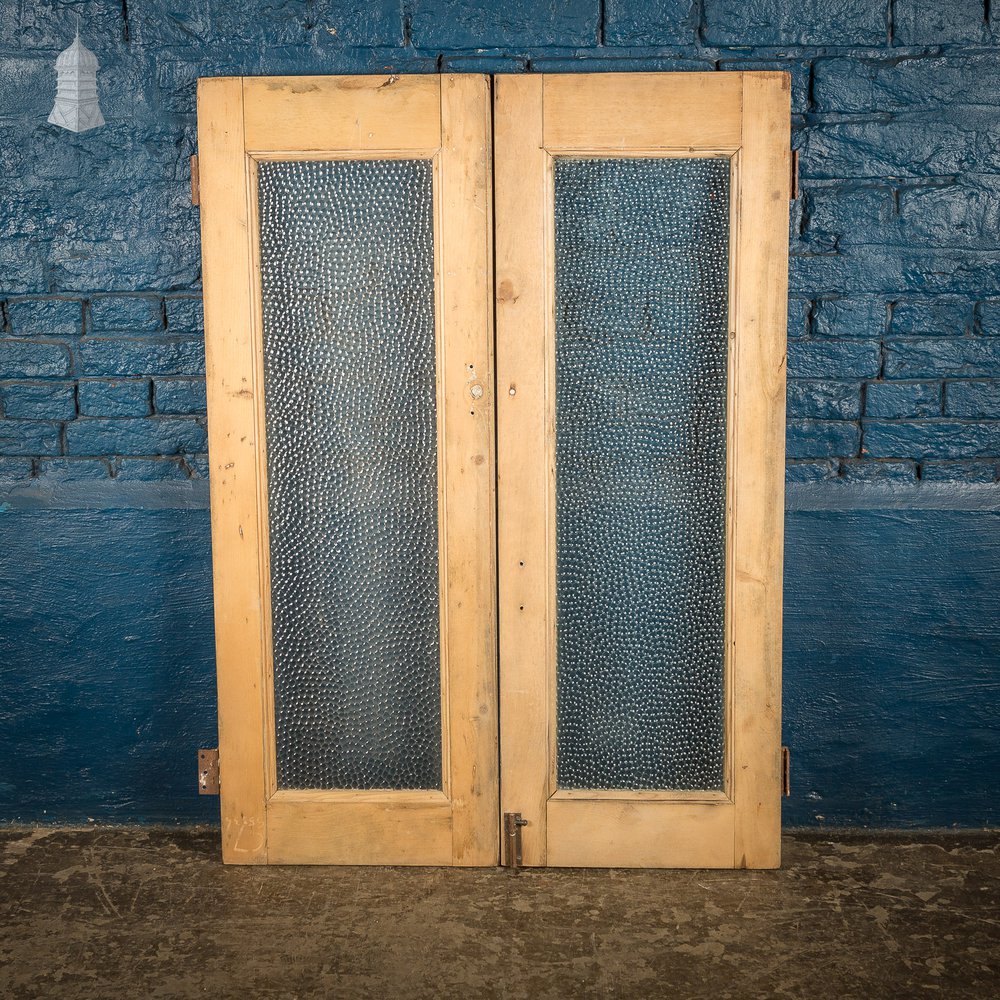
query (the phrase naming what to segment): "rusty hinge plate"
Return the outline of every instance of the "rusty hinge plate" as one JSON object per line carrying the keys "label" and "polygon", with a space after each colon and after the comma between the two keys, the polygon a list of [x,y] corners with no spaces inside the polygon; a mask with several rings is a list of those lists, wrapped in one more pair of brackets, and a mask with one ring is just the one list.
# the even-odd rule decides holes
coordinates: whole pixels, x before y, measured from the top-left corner
{"label": "rusty hinge plate", "polygon": [[791,152],[791,160],[790,169],[791,173],[790,180],[790,200],[797,200],[799,197],[799,150],[793,149]]}
{"label": "rusty hinge plate", "polygon": [[199,162],[197,153],[190,156],[191,195],[191,200],[192,206],[200,206],[200,183]]}
{"label": "rusty hinge plate", "polygon": [[521,828],[529,823],[522,818],[520,813],[504,813],[503,817],[504,837],[504,866],[511,868],[519,868],[522,864],[522,853]]}
{"label": "rusty hinge plate", "polygon": [[200,795],[218,795],[220,791],[219,751],[216,747],[211,749],[198,749],[198,789]]}
{"label": "rusty hinge plate", "polygon": [[790,797],[790,749],[786,746],[781,746],[781,793],[783,797]]}

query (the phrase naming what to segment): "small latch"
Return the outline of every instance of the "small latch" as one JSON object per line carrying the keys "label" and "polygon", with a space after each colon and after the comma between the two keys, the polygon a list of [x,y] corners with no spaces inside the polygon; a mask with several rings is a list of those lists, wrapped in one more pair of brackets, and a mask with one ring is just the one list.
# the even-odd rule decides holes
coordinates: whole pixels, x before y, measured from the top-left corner
{"label": "small latch", "polygon": [[519,868],[522,864],[522,845],[521,828],[528,825],[528,821],[522,818],[520,813],[512,813],[504,813],[505,866],[511,868]]}
{"label": "small latch", "polygon": [[191,199],[191,205],[197,207],[200,205],[200,180],[199,161],[197,153],[190,156]]}
{"label": "small latch", "polygon": [[198,790],[200,795],[220,795],[220,780],[219,751],[216,747],[209,749],[198,749]]}
{"label": "small latch", "polygon": [[781,746],[781,793],[783,797],[790,797],[790,749],[786,746]]}

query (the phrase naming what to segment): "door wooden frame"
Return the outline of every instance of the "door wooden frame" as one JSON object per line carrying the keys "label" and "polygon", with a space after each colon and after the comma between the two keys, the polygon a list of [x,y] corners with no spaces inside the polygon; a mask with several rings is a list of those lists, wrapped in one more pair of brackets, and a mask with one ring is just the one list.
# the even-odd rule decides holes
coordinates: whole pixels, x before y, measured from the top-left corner
{"label": "door wooden frame", "polygon": [[[495,493],[493,366],[491,133],[489,81],[480,75],[201,79],[197,87],[217,661],[223,859],[230,863],[343,863],[485,865],[496,864],[499,848],[494,545],[481,542],[494,537]],[[330,791],[277,789],[274,772],[262,343],[256,223],[256,164],[259,159],[382,158],[402,156],[434,160],[436,325],[437,329],[441,549],[443,790],[435,791]]]}
{"label": "door wooden frame", "polygon": [[[524,865],[775,868],[780,862],[780,702],[785,354],[790,104],[790,79],[783,73],[505,75],[496,79],[494,99],[498,414],[498,539],[501,731],[501,812],[518,812],[528,822],[521,835]],[[726,603],[726,777],[722,793],[557,790],[555,780],[555,488],[553,156],[727,156],[732,162]]]}
{"label": "door wooden frame", "polygon": [[[525,865],[775,867],[780,861],[780,690],[785,346],[789,153],[789,80],[781,73],[521,75],[496,77],[492,114],[489,81],[474,75],[258,78],[199,80],[198,101],[218,686],[223,858],[230,863],[344,863],[493,865],[499,858],[500,811],[522,813]],[[727,760],[724,792],[623,792],[556,789],[553,765],[555,648],[553,242],[552,159],[567,153],[592,156],[723,156],[732,160],[731,306],[727,532]],[[434,159],[439,428],[442,479],[442,682],[445,780],[443,791],[279,791],[274,780],[262,347],[256,233],[255,170],[258,159],[376,158],[403,156]],[[494,251],[496,255],[496,377],[494,381]],[[497,612],[503,677],[497,690]]]}

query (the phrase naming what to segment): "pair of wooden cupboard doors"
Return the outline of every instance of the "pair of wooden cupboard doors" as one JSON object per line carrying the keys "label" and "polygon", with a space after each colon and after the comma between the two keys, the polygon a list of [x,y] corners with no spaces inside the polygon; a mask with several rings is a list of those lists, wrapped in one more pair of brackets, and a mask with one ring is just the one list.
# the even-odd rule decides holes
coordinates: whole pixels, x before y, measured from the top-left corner
{"label": "pair of wooden cupboard doors", "polygon": [[524,866],[774,867],[779,863],[781,560],[790,87],[784,73],[694,74],[224,78],[199,81],[198,118],[208,378],[223,850],[226,862],[488,866],[513,860],[516,831]]}

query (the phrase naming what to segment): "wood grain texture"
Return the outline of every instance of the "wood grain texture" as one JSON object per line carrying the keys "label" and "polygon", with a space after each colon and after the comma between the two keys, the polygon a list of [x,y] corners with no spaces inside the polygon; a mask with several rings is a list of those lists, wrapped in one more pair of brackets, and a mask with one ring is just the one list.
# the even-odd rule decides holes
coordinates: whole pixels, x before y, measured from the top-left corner
{"label": "wood grain texture", "polygon": [[[268,848],[261,819],[266,792],[266,581],[259,359],[249,332],[258,328],[248,149],[252,144],[234,123],[247,81],[212,81],[201,92],[204,217],[218,632],[220,640],[220,732],[226,860],[276,860],[493,864],[498,855],[496,633],[493,611],[499,572],[501,809],[525,816],[524,864],[776,865],[779,818],[781,498],[788,145],[788,79],[780,74],[728,74],[709,85],[718,123],[749,113],[738,157],[734,268],[731,444],[730,745],[734,761],[728,802],[577,793],[556,796],[553,770],[555,633],[552,152],[544,142],[577,131],[573,142],[587,150],[644,150],[654,155],[675,146],[712,156],[735,141],[730,133],[657,134],[657,113],[623,130],[612,144],[580,97],[601,89],[590,77],[556,83],[557,102],[548,102],[549,77],[504,77],[497,81],[495,100],[497,384],[499,441],[494,480],[490,281],[490,148],[487,82],[481,77],[447,77],[424,82],[436,95],[437,135],[403,133],[398,145],[389,131],[363,136],[329,133],[344,155],[363,155],[367,140],[392,154],[437,143],[439,389],[442,414],[444,664],[447,794],[432,802],[346,795],[274,792],[268,807]],[[646,108],[650,98],[684,109],[695,92],[702,114],[708,97],[688,79],[603,76],[603,86],[621,109]],[[358,95],[361,119],[380,100],[372,78],[329,93]],[[320,150],[277,124],[265,156],[285,148]],[[355,838],[367,823],[372,834],[353,856],[335,829],[346,823]],[[318,93],[293,81],[267,92],[309,102]],[[499,494],[498,567],[493,548],[494,484]],[[232,777],[227,797],[227,746],[233,746]]]}
{"label": "wood grain texture", "polygon": [[444,499],[447,704],[453,832],[453,863],[460,865],[493,865],[499,860],[497,683],[496,678],[496,607],[494,410],[492,278],[492,213],[490,103],[489,83],[483,76],[451,75],[441,77],[440,225],[441,380],[444,422]]}
{"label": "wood grain texture", "polygon": [[244,78],[246,146],[249,151],[266,150],[326,151],[391,149],[396,150],[435,149],[440,143],[439,78],[435,76],[321,76]]}
{"label": "wood grain texture", "polygon": [[389,796],[381,801],[337,802],[310,799],[308,794],[279,792],[268,801],[268,862],[274,864],[450,865],[452,861],[451,804],[443,794],[437,802],[398,801]]}
{"label": "wood grain texture", "polygon": [[733,858],[737,867],[768,868],[780,865],[780,772],[785,371],[786,367],[787,238],[790,155],[790,78],[784,73],[742,73],[744,122],[741,152],[735,316],[735,348],[736,408],[730,422],[734,437],[735,491],[731,653],[735,666],[733,684],[733,795],[737,808]]}
{"label": "wood grain texture", "polygon": [[734,148],[741,142],[740,120],[742,88],[738,73],[544,74],[544,146],[552,152],[581,149],[617,150],[667,148],[695,149]]}
{"label": "wood grain texture", "polygon": [[236,77],[199,80],[198,109],[207,383],[217,678],[219,698],[219,734],[223,859],[228,863],[262,863],[266,861],[263,689],[264,656],[257,470],[256,400],[260,391],[250,334],[252,323],[246,158],[244,150],[242,81]]}
{"label": "wood grain texture", "polygon": [[529,824],[522,830],[523,861],[528,867],[546,864],[546,803],[549,793],[549,709],[550,555],[550,469],[546,443],[549,431],[546,274],[552,269],[546,240],[548,156],[542,145],[542,78],[537,76],[502,76],[495,79],[496,271],[498,432],[498,529],[501,674],[501,812],[519,812]]}
{"label": "wood grain texture", "polygon": [[548,865],[555,867],[595,867],[732,868],[732,842],[736,808],[730,803],[675,803],[628,802],[601,800],[575,801],[553,798],[548,803]]}

